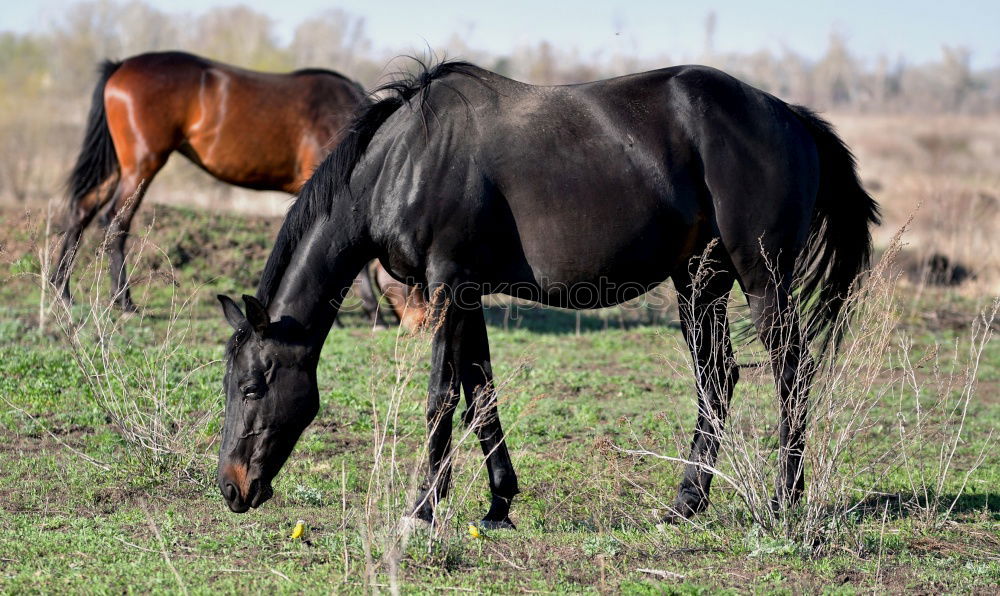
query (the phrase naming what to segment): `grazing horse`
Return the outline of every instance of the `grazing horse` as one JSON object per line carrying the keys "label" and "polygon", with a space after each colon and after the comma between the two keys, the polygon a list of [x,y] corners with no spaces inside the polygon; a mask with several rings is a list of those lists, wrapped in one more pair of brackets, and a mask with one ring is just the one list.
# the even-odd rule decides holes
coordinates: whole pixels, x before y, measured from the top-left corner
{"label": "grazing horse", "polygon": [[[809,345],[825,351],[834,344],[846,297],[871,255],[870,226],[878,221],[878,206],[860,185],[852,155],[828,123],[805,108],[790,105],[717,70],[699,66],[680,66],[585,84],[542,87],[517,82],[466,63],[444,63],[389,88],[394,93],[360,112],[340,146],[321,164],[286,217],[255,296],[243,296],[245,313],[231,298],[220,296],[224,314],[235,331],[227,346],[225,420],[217,475],[221,494],[235,513],[256,507],[272,495],[271,482],[318,409],[317,362],[339,304],[359,268],[375,256],[396,279],[416,281],[429,295],[434,325],[428,405],[429,459],[426,478],[410,515],[428,522],[450,486],[452,418],[464,390],[470,420],[484,452],[493,501],[482,523],[487,527],[513,527],[508,515],[518,484],[497,412],[481,295],[494,291],[570,309],[604,307],[630,299],[671,277],[682,302],[682,327],[696,366],[699,408],[691,452],[669,520],[688,517],[706,509],[721,429],[736,379],[725,303],[735,281],[743,288],[758,336],[770,352],[781,414],[776,504],[792,504],[803,491],[804,403],[811,373]],[[692,263],[711,263],[713,275],[702,275]]]}
{"label": "grazing horse", "polygon": [[[128,288],[125,267],[125,246],[132,219],[152,180],[175,150],[220,181],[253,189],[297,193],[324,156],[334,147],[355,110],[367,102],[364,88],[344,76],[328,70],[308,69],[285,74],[254,72],[180,52],[139,54],[122,62],[103,62],[94,92],[82,147],[70,179],[69,207],[66,215],[65,234],[52,282],[68,300],[70,272],[82,232],[105,204],[109,205],[103,217],[109,228],[109,264],[116,304],[126,310],[136,310]],[[379,316],[368,275],[359,276],[359,293],[368,313]]]}

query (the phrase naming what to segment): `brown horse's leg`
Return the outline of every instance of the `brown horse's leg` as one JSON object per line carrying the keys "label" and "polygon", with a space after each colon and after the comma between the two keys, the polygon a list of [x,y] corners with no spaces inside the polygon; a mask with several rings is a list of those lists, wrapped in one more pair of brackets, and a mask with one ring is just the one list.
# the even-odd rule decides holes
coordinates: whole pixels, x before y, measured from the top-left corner
{"label": "brown horse's leg", "polygon": [[371,279],[368,266],[366,266],[359,274],[355,280],[354,287],[362,303],[362,307],[369,318],[372,325],[377,328],[388,328],[388,325],[381,313],[379,306],[379,302],[376,296]]}
{"label": "brown horse's leg", "polygon": [[376,281],[384,297],[389,303],[393,311],[399,319],[402,327],[409,331],[414,331],[422,325],[427,313],[428,307],[421,288],[404,284],[391,277],[379,263],[375,268]]}
{"label": "brown horse's leg", "polygon": [[401,325],[406,329],[412,331],[419,329],[424,323],[427,313],[427,303],[424,297],[422,288],[415,286],[409,286],[403,285],[406,291],[406,296],[401,319]]}
{"label": "brown horse's leg", "polygon": [[125,261],[125,248],[133,218],[153,178],[166,162],[166,156],[158,156],[144,160],[141,167],[135,170],[127,170],[123,167],[122,177],[113,201],[104,216],[107,227],[106,239],[114,303],[125,312],[133,312],[138,310],[131,298]]}
{"label": "brown horse's leg", "polygon": [[[67,303],[72,302],[72,295],[70,289],[71,272],[82,234],[102,206],[106,204],[111,197],[111,193],[104,184],[100,186],[78,203],[67,208],[65,216],[65,229],[56,268],[51,277],[51,283]],[[118,182],[112,177],[113,184]]]}
{"label": "brown horse's leg", "polygon": [[105,242],[108,256],[114,304],[126,311],[136,311],[128,287],[125,263],[125,248],[133,217],[155,175],[163,167],[182,135],[179,125],[179,116],[172,113],[168,97],[155,95],[164,83],[147,80],[142,72],[131,68],[126,64],[108,82],[105,92],[107,124],[119,159],[120,181],[110,205],[104,215],[104,221],[107,227]]}
{"label": "brown horse's leg", "polygon": [[714,467],[732,393],[739,375],[733,355],[727,311],[728,296],[734,281],[732,268],[727,259],[720,259],[714,254],[710,264],[698,265],[698,261],[691,261],[692,271],[685,270],[674,274],[673,279],[678,296],[678,305],[684,337],[691,353],[697,386],[698,400],[698,418],[689,456],[677,497],[664,521],[673,522],[693,516],[707,508]]}
{"label": "brown horse's leg", "polygon": [[375,282],[384,299],[402,324],[406,298],[404,290],[405,286],[390,276],[386,270],[380,264],[376,264],[374,271],[375,278]]}

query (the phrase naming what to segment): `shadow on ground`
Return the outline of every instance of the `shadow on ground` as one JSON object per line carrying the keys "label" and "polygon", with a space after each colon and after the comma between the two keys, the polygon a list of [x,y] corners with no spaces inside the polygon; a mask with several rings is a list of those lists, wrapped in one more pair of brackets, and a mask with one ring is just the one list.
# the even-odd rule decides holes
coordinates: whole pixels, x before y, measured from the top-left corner
{"label": "shadow on ground", "polygon": [[[864,500],[855,509],[864,514],[881,516],[884,512],[890,519],[901,519],[910,517],[926,507],[927,498],[922,495],[915,495],[911,493],[886,494],[876,495]],[[994,520],[1000,521],[1000,493],[986,492],[988,493],[966,493],[959,496],[952,494],[945,494],[940,496],[938,509],[941,515],[945,515],[953,502],[952,514],[967,514],[984,513]]]}

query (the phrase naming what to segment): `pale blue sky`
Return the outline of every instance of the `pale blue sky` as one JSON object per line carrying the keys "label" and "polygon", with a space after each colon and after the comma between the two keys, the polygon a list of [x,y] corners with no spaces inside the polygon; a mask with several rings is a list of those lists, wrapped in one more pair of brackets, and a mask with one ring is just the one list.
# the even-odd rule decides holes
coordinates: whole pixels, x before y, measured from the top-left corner
{"label": "pale blue sky", "polygon": [[[443,47],[453,32],[461,32],[471,46],[496,54],[505,54],[519,44],[529,44],[545,39],[564,49],[575,48],[585,55],[621,50],[652,58],[666,54],[674,61],[697,58],[703,48],[705,15],[713,9],[717,15],[715,50],[747,52],[763,48],[779,51],[786,47],[814,59],[824,52],[832,29],[844,34],[853,53],[869,60],[882,53],[893,59],[902,56],[912,63],[939,59],[942,44],[967,46],[971,51],[974,68],[1000,65],[1000,0],[921,0],[899,1],[856,0],[779,2],[771,0],[718,0],[702,3],[689,0],[577,1],[548,2],[515,0],[484,2],[469,0],[243,0],[245,4],[274,18],[277,35],[285,42],[300,21],[328,8],[340,8],[366,18],[366,31],[377,48],[422,50],[426,43]],[[19,1],[0,0],[0,30],[28,31],[42,29],[68,2],[61,0]],[[162,11],[198,14],[210,7],[234,2],[205,0],[147,0]]]}

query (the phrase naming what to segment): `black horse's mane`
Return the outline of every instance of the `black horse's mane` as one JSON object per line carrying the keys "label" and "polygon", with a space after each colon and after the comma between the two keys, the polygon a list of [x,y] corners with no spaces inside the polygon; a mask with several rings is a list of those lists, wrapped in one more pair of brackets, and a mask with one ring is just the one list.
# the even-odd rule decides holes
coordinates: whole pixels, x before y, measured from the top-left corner
{"label": "black horse's mane", "polygon": [[323,161],[303,188],[294,204],[287,213],[263,272],[256,296],[267,306],[276,293],[281,278],[300,240],[316,221],[328,216],[338,190],[349,185],[352,173],[381,125],[402,106],[408,105],[415,96],[434,81],[452,73],[470,74],[475,65],[462,61],[443,61],[431,67],[414,57],[419,67],[416,73],[400,75],[394,80],[375,89],[368,96],[384,95],[381,99],[368,103],[357,110],[341,141],[332,153]]}

